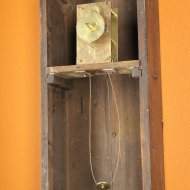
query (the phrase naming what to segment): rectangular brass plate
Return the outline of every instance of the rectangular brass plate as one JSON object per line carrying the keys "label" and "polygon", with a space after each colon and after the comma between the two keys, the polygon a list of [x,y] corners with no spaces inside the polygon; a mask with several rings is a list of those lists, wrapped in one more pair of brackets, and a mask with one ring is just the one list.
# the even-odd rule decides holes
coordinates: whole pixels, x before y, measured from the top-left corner
{"label": "rectangular brass plate", "polygon": [[88,10],[94,9],[94,5],[100,8],[101,12],[106,24],[106,30],[104,34],[96,41],[90,44],[83,41],[77,36],[77,58],[76,63],[79,64],[85,64],[104,63],[108,63],[114,61],[118,61],[118,23],[117,10],[115,9],[113,10],[114,14],[112,12],[111,5],[111,1],[103,1],[105,2],[101,2],[86,4],[78,5],[77,8],[77,20],[80,18],[83,13],[83,11]]}

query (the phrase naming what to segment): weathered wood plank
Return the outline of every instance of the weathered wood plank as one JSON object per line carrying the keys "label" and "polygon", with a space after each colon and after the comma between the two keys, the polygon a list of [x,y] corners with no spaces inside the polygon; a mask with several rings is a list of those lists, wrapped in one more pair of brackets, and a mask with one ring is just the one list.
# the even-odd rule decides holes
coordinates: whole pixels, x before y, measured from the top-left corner
{"label": "weathered wood plank", "polygon": [[158,4],[158,0],[137,0],[138,16],[138,22],[139,44],[139,59],[141,63],[140,69],[142,70],[142,76],[139,81],[140,87],[140,112],[141,146],[142,166],[143,190],[165,190],[164,183],[163,142],[162,115],[162,100],[161,95],[160,58],[159,35],[159,27]]}
{"label": "weathered wood plank", "polygon": [[46,7],[43,8],[46,9],[47,13],[46,17],[47,21],[46,28],[45,27],[47,34],[47,42],[46,40],[47,46],[47,61],[48,59],[47,66],[63,65],[62,64],[66,65],[67,64],[66,55],[66,48],[67,50],[66,43],[66,36],[65,38],[66,32],[66,18],[63,12],[62,11],[63,8],[67,7],[67,3],[63,4],[60,4],[58,0],[46,0]]}
{"label": "weathered wood plank", "polygon": [[150,145],[151,167],[151,181],[153,190],[165,190],[164,169],[164,162],[163,137],[163,133],[162,102],[161,79],[161,71],[160,48],[160,38],[159,23],[159,19],[158,0],[146,0],[147,30],[147,34],[148,68],[149,91],[149,95],[150,129]]}
{"label": "weathered wood plank", "polygon": [[72,89],[72,81],[70,81],[66,80],[61,77],[54,74],[48,74],[46,79],[46,83],[49,85],[53,85],[52,86],[66,90],[68,90]]}
{"label": "weathered wood plank", "polygon": [[[116,178],[112,186],[112,189],[116,189],[123,190],[121,189],[138,190],[142,188],[141,175],[141,156],[140,149],[139,114],[139,102],[138,79],[134,79],[124,75],[113,75],[112,79],[118,103],[119,111],[121,122],[121,145],[122,149],[121,154],[121,160]],[[96,189],[91,174],[89,160],[88,141],[89,117],[88,113],[89,93],[89,84],[88,79],[74,79],[73,84],[73,90],[67,91],[67,125],[68,131],[67,135],[68,139],[68,187],[74,190],[81,189]],[[111,86],[108,95],[107,84],[107,77],[105,76],[92,77],[92,158],[93,166],[97,180],[105,180],[109,182],[113,176],[116,167],[118,148],[118,123],[115,105],[112,93]]]}
{"label": "weathered wood plank", "polygon": [[81,78],[88,77],[90,73],[93,77],[93,75],[103,75],[107,74],[107,72],[113,73],[124,74],[131,74],[133,68],[138,67],[139,67],[139,61],[137,60],[133,60],[135,61],[131,61],[115,62],[111,63],[93,64],[85,64],[68,66],[64,66],[48,67],[46,72],[48,73],[46,74],[57,74],[63,77],[64,78]]}
{"label": "weathered wood plank", "polygon": [[48,179],[48,94],[47,85],[45,80],[46,78],[47,58],[47,19],[46,4],[46,0],[41,0],[40,3],[41,15],[40,13],[41,23],[41,137],[42,151],[41,155],[42,155],[41,163],[42,169],[41,168],[42,178],[42,182],[41,186],[43,190],[48,190],[48,180],[50,180],[50,175]]}
{"label": "weathered wood plank", "polygon": [[142,189],[145,190],[151,190],[151,168],[150,151],[150,135],[149,114],[149,105],[148,101],[149,97],[148,90],[148,72],[147,65],[148,67],[147,54],[147,43],[146,38],[147,40],[146,21],[146,10],[145,1],[147,0],[137,0],[138,25],[139,53],[139,59],[141,63],[140,68],[142,71],[142,77],[139,78],[139,82],[140,102],[140,122],[141,144],[141,151],[142,173]]}
{"label": "weathered wood plank", "polygon": [[52,190],[56,189],[57,190],[66,189],[67,185],[67,169],[66,171],[67,163],[67,153],[66,155],[67,147],[67,135],[66,118],[67,120],[66,113],[66,91],[65,91],[61,89],[50,86],[48,87],[49,95],[49,105],[48,109],[49,115],[48,125],[49,131],[49,139],[48,143],[49,151],[49,155],[48,159],[49,163],[48,167],[49,171],[49,177],[51,177],[48,181],[48,190]]}
{"label": "weathered wood plank", "polygon": [[[57,72],[59,73],[80,71],[94,72],[96,68],[104,64],[92,65],[90,71],[88,70],[91,65],[81,68],[74,66],[64,67],[63,65],[75,64],[76,54],[76,35],[75,31],[76,19],[76,4],[98,2],[94,0],[63,1],[61,0],[41,0],[41,87],[42,109],[42,190],[65,189],[70,189],[74,190],[83,187],[92,188],[93,184],[88,163],[88,152],[85,148],[87,145],[87,131],[84,130],[88,127],[87,101],[88,103],[88,88],[87,79],[75,79],[74,85],[74,89],[66,92],[62,89],[55,88],[51,86],[47,87],[46,80],[47,74]],[[121,111],[122,123],[122,144],[123,150],[120,172],[118,176],[118,180],[113,184],[113,188],[137,190],[141,189],[146,190],[164,190],[163,151],[161,92],[159,38],[158,11],[157,0],[137,0],[138,14],[139,48],[140,70],[133,70],[134,75],[139,77],[140,95],[138,89],[138,79],[134,79],[127,76],[114,75],[114,83],[117,87],[117,97],[119,97],[119,107]],[[136,21],[136,1],[132,0],[127,1],[123,0],[112,0],[113,7],[119,7],[119,61],[125,60],[138,59]],[[94,116],[97,121],[92,124],[104,124],[105,120],[107,121],[107,89],[105,86],[105,77],[102,76],[93,78],[95,86],[93,91],[100,98],[95,101],[93,106]],[[139,61],[135,61],[135,65],[128,67],[113,68],[119,73],[131,74],[131,67],[139,67]],[[106,131],[106,135],[110,134],[116,128],[116,122],[113,101],[111,98],[111,115],[113,115],[113,125],[111,129]],[[114,166],[116,153],[116,142],[110,137],[112,148],[108,147],[112,153],[113,159],[110,165]],[[66,86],[65,80],[50,76],[49,83]],[[101,172],[102,168],[95,163],[98,177],[105,176],[108,171],[108,178],[111,174],[108,168]],[[106,161],[101,158],[107,155],[107,149],[98,144],[95,149],[101,153],[106,152],[96,159]],[[47,66],[60,66],[61,70],[52,72]],[[105,73],[113,66],[106,63],[105,67],[99,69],[101,70],[108,69]],[[101,135],[96,138],[102,142]],[[140,113],[139,110],[139,104],[138,97],[140,97]],[[142,173],[141,170],[141,164],[140,159],[142,159]],[[80,156],[81,164],[77,161]],[[77,163],[85,168],[76,166]],[[95,132],[99,131],[96,125]],[[141,139],[139,136],[139,131],[141,131]],[[141,155],[140,152],[140,140],[141,142]],[[101,92],[95,92],[99,88]],[[87,156],[83,160],[83,155]],[[103,105],[97,105],[97,102]],[[76,176],[75,180],[72,175]],[[87,183],[85,179],[89,179]],[[79,126],[82,128],[75,128]]]}

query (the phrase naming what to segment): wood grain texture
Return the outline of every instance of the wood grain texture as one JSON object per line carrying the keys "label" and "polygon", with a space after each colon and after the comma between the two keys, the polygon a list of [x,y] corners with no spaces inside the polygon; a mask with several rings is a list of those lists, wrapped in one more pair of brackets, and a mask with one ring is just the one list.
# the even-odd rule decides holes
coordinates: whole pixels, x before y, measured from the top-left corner
{"label": "wood grain texture", "polygon": [[41,15],[40,14],[41,22],[41,133],[42,153],[42,158],[41,162],[42,168],[42,189],[44,190],[48,190],[48,143],[48,93],[46,81],[46,77],[47,59],[47,19],[46,4],[46,0],[42,0],[40,1]]}
{"label": "wood grain texture", "polygon": [[65,170],[67,164],[66,149],[67,151],[66,145],[67,147],[66,122],[66,106],[64,106],[66,102],[66,98],[65,94],[66,92],[64,90],[50,86],[48,88],[49,95],[48,98],[49,103],[48,110],[48,128],[49,132],[48,145],[48,172],[49,176],[48,183],[48,188],[51,189],[64,189],[66,188],[67,180],[67,173],[66,175],[67,170]]}
{"label": "wood grain texture", "polygon": [[151,177],[152,189],[157,190],[165,190],[164,170],[164,166],[163,135],[163,128],[162,107],[162,103],[161,80],[161,71],[160,48],[160,38],[159,23],[159,19],[158,0],[147,0],[146,2],[147,12],[146,10],[147,20],[147,38],[148,50],[147,48],[148,54],[148,69],[149,91],[149,100],[150,122],[150,147],[151,153],[150,151],[151,161]]}
{"label": "wood grain texture", "polygon": [[157,0],[149,1],[151,0],[137,0],[138,14],[138,21],[139,43],[139,59],[141,63],[140,69],[142,70],[142,76],[140,79],[140,106],[141,140],[142,169],[143,185],[143,189],[150,190],[150,189],[157,190],[165,190],[164,183],[163,142],[162,115],[162,100],[161,96],[160,59],[159,32],[159,23],[158,8],[158,4]]}
{"label": "wood grain texture", "polygon": [[141,143],[141,147],[142,177],[142,185],[143,185],[142,189],[145,190],[151,190],[151,171],[150,148],[150,140],[149,109],[149,105],[148,101],[149,97],[148,90],[148,72],[147,65],[148,67],[147,54],[147,47],[146,34],[147,36],[146,27],[146,10],[145,1],[143,0],[137,0],[138,23],[138,29],[139,49],[139,59],[141,63],[140,68],[142,71],[142,77],[139,78],[139,83],[140,103],[140,123]]}
{"label": "wood grain texture", "polygon": [[[122,149],[121,156],[121,160],[116,179],[113,184],[112,189],[123,189],[138,190],[142,188],[141,175],[141,161],[140,144],[139,121],[138,80],[131,78],[128,76],[112,76],[112,80],[116,91],[121,121],[121,145]],[[110,92],[108,95],[107,79],[106,75],[92,78],[92,159],[95,175],[98,181],[110,181],[114,173],[117,159],[118,147],[118,124],[115,106],[110,86]],[[68,132],[67,135],[69,139],[68,142],[68,189],[70,188],[74,190],[81,189],[96,189],[91,175],[89,162],[88,139],[88,133],[89,125],[88,121],[89,117],[88,112],[89,90],[89,84],[88,79],[74,79],[73,90],[67,92],[67,116],[68,120],[67,125]]]}
{"label": "wood grain texture", "polygon": [[48,74],[46,78],[46,83],[49,85],[59,88],[66,90],[68,90],[72,89],[72,80],[70,81],[66,80],[62,77],[61,77],[58,75],[52,74]]}
{"label": "wood grain texture", "polygon": [[[131,0],[127,1],[123,0],[118,1],[114,0],[112,5],[119,8],[119,42],[119,61],[138,59],[137,38],[137,20],[136,16],[138,11],[138,28],[140,71],[139,75],[140,79],[134,79],[127,76],[113,75],[113,82],[116,87],[116,93],[119,100],[119,107],[122,123],[122,152],[121,163],[117,179],[113,185],[112,189],[149,190],[164,190],[162,124],[161,90],[160,73],[159,44],[159,33],[157,1],[143,0]],[[66,91],[50,86],[47,89],[46,79],[46,70],[50,71],[48,67],[55,69],[54,66],[59,66],[58,72],[76,70],[76,66],[64,67],[62,66],[75,64],[76,55],[75,50],[76,36],[75,32],[76,18],[76,5],[83,3],[98,2],[83,0],[74,1],[48,0],[41,1],[41,12],[42,40],[41,44],[42,86],[42,142],[43,146],[42,155],[42,190],[53,190],[70,189],[75,190],[79,188],[84,189],[94,188],[94,184],[89,170],[88,147],[88,104],[89,92],[88,79],[74,79],[73,83],[73,87],[70,91]],[[93,77],[93,122],[94,130],[93,151],[98,154],[93,154],[93,160],[95,168],[95,172],[98,178],[110,178],[113,174],[116,157],[117,141],[113,136],[117,135],[117,123],[112,96],[108,101],[108,89],[106,85],[106,76]],[[111,120],[108,118],[108,102],[110,102]],[[112,124],[109,129],[107,124],[111,121]],[[111,151],[112,160],[108,157]],[[101,127],[103,133],[99,133]],[[56,83],[61,83],[56,79]],[[96,69],[92,66],[92,70]]]}
{"label": "wood grain texture", "polygon": [[46,25],[47,35],[47,52],[48,66],[67,64],[66,55],[66,43],[65,39],[66,31],[65,24],[66,26],[66,19],[64,14],[61,10],[65,9],[66,5],[62,6],[60,6],[60,4],[58,0],[46,0],[47,2],[46,7],[43,7],[46,9],[47,13],[46,17],[47,21],[47,27]]}
{"label": "wood grain texture", "polygon": [[114,62],[110,63],[86,64],[77,65],[67,66],[62,66],[48,67],[46,71],[47,72],[47,76],[50,74],[56,74],[63,77],[64,78],[84,78],[89,76],[89,73],[91,76],[100,75],[104,75],[108,73],[108,72],[118,74],[131,74],[133,68],[139,67],[139,61],[137,60],[133,60],[135,61],[130,61]]}
{"label": "wood grain texture", "polygon": [[[75,190],[79,187],[86,189],[95,188],[89,168],[88,149],[87,150],[88,140],[88,84],[88,79],[78,79],[74,81],[72,90],[66,92],[62,89],[58,89],[50,86],[48,88],[44,83],[43,93],[48,94],[46,101],[42,100],[46,110],[45,116],[47,122],[43,124],[42,130],[45,130],[49,140],[43,141],[43,149],[47,153],[42,155],[46,165],[42,172],[44,181],[42,186],[43,190],[64,189],[71,189]],[[131,189],[141,189],[141,174],[139,124],[138,80],[125,76],[114,76],[114,84],[117,88],[117,95],[119,99],[119,106],[121,110],[122,124],[122,147],[125,151],[122,152],[122,158],[117,179],[113,185],[113,189],[117,187],[121,189],[126,188]],[[74,50],[75,34],[74,36],[75,26],[76,4],[87,3],[86,1],[79,1],[75,4],[69,1],[60,1],[56,0],[53,2],[48,1],[48,5],[43,5],[48,11],[48,31],[44,37],[43,42],[46,46],[46,54],[43,54],[42,64],[43,64],[42,73],[49,66],[67,65],[74,63],[73,59],[75,56]],[[108,116],[107,99],[108,97],[106,85],[106,78],[102,76],[94,79],[93,84],[94,84],[93,91],[96,101],[94,99],[93,109],[94,119],[93,124],[95,134],[99,134],[93,144],[98,157],[94,157],[96,174],[99,179],[104,178],[110,178],[113,174],[116,161],[117,149],[117,140],[112,133],[117,134],[117,124],[113,101],[112,97],[110,100],[111,118],[111,128],[107,127]],[[131,59],[129,58],[137,59],[137,49],[134,48],[134,44],[124,42],[134,37],[134,28],[130,28],[124,27],[123,30],[126,31],[127,38],[124,36],[119,39],[122,43],[119,50],[120,60]],[[119,6],[122,11],[122,15],[126,15],[119,22],[119,26],[122,27],[122,23],[126,23],[135,25],[137,19],[131,20],[129,19],[135,16],[135,2],[131,1],[127,10],[120,4]],[[58,26],[64,17],[62,24],[68,27],[63,30],[63,26]],[[103,138],[104,134],[108,137],[109,143]],[[100,124],[104,132],[101,134],[99,130]],[[113,158],[106,158],[109,152]],[[126,16],[131,13],[134,14],[130,18]],[[45,32],[47,26],[42,26]],[[135,60],[135,66],[140,63]],[[109,163],[104,167],[106,161]],[[47,61],[44,66],[44,59]],[[61,45],[60,40],[64,40]],[[52,55],[47,56],[47,52]],[[56,79],[56,83],[61,82]],[[57,15],[61,18],[56,19]],[[105,143],[105,146],[100,146]]]}

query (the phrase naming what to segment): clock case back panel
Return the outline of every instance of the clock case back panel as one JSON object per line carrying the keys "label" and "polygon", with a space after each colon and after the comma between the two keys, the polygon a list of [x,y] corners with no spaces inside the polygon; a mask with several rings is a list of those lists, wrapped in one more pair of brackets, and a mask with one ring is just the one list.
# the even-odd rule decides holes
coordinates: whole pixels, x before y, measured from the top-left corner
{"label": "clock case back panel", "polygon": [[[43,190],[61,190],[96,189],[90,170],[89,160],[88,139],[89,124],[88,119],[89,84],[88,77],[84,79],[76,79],[72,80],[73,86],[71,90],[66,90],[49,86],[47,89],[47,96],[42,95],[48,106],[43,108],[47,110],[49,116],[45,120],[48,129],[41,129],[46,131],[42,139],[45,146],[47,141],[47,147],[43,151]],[[139,94],[139,80],[126,75],[116,75],[112,77],[119,108],[121,123],[121,160],[118,172],[115,180],[112,189],[123,190],[138,190],[142,189],[141,154],[140,125]],[[115,106],[111,90],[108,86],[106,76],[99,76],[92,79],[92,126],[93,130],[92,153],[93,166],[97,180],[110,180],[114,172],[117,158],[118,128],[118,124]],[[47,35],[42,37],[47,39],[47,44],[41,44],[48,50],[42,53],[46,61],[42,67],[42,71],[47,66],[71,65],[76,63],[76,5],[86,3],[93,3],[97,1],[78,0],[76,1],[62,0],[46,0],[42,7],[46,7],[46,11],[43,16],[48,19],[43,23],[47,25]],[[112,3],[113,7],[117,7],[119,14],[119,61],[126,60],[138,60],[137,9],[136,0],[114,0]],[[107,92],[110,91],[110,96]]]}

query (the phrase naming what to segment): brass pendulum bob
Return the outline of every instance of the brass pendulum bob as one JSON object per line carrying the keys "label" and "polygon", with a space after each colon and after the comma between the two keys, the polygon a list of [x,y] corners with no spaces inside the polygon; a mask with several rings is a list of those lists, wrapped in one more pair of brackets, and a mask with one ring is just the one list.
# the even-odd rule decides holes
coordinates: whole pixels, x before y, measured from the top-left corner
{"label": "brass pendulum bob", "polygon": [[105,182],[99,182],[96,186],[97,190],[101,190],[105,189],[106,190],[110,190],[111,188],[110,184],[109,184]]}

